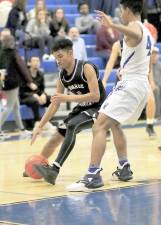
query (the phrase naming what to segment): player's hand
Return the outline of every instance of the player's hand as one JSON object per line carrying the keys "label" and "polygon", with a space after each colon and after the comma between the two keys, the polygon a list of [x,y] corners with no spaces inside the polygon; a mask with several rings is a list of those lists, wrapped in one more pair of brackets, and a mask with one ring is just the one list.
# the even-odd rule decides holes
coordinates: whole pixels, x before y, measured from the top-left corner
{"label": "player's hand", "polygon": [[61,104],[59,103],[63,102],[67,101],[67,95],[66,94],[56,93],[55,95],[51,97],[51,102],[57,104]]}
{"label": "player's hand", "polygon": [[97,15],[96,14],[97,19],[101,22],[101,24],[107,27],[112,27],[113,25],[112,18],[104,13],[104,12],[97,10],[93,10],[95,11]]}
{"label": "player's hand", "polygon": [[42,128],[39,127],[39,125],[35,127],[33,131],[31,142],[31,145],[34,143],[38,135],[40,135],[42,131]]}

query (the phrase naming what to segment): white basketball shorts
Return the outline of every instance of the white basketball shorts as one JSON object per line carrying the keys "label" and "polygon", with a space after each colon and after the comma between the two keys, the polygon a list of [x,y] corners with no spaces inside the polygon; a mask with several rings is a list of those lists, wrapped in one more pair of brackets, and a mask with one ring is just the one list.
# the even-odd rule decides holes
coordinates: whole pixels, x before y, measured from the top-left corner
{"label": "white basketball shorts", "polygon": [[149,91],[149,83],[147,79],[147,81],[137,80],[122,80],[124,81],[119,81],[116,86],[110,94],[109,94],[104,102],[101,107],[99,111],[100,112],[117,121],[122,124],[126,123],[130,124],[134,124],[139,118],[147,102],[147,99]]}

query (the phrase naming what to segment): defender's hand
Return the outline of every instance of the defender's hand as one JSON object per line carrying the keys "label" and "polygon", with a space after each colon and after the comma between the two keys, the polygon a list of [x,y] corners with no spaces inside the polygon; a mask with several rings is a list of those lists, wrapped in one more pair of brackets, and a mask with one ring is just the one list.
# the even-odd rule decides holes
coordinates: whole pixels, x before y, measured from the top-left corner
{"label": "defender's hand", "polygon": [[96,14],[97,19],[101,22],[101,24],[107,27],[108,27],[108,28],[113,26],[112,18],[104,13],[104,12],[97,10],[93,10],[95,11],[97,15]]}

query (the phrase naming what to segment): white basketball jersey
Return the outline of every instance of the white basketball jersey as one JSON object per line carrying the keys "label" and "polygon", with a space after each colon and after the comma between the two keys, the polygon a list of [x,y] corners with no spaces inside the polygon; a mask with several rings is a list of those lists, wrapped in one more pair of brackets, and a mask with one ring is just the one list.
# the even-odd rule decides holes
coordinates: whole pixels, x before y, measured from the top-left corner
{"label": "white basketball jersey", "polygon": [[141,23],[142,22],[137,21],[141,27],[143,32],[142,40],[141,41],[136,47],[129,47],[126,43],[124,39],[123,42],[123,48],[121,60],[121,64],[120,73],[122,74],[123,80],[130,79],[146,79],[147,81],[147,78],[149,71],[150,56],[152,51],[153,45],[153,40],[151,35],[147,28]]}

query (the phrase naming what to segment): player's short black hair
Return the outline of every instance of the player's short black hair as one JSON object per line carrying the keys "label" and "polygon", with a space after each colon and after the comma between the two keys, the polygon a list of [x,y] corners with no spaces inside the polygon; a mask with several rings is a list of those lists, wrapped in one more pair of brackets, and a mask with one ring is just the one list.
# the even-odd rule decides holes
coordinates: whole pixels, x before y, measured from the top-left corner
{"label": "player's short black hair", "polygon": [[134,14],[141,14],[141,13],[143,9],[143,0],[120,0],[120,4],[123,5],[124,8],[128,7]]}
{"label": "player's short black hair", "polygon": [[80,11],[81,6],[84,5],[88,5],[89,7],[89,4],[85,1],[81,1],[80,3],[79,1],[78,7],[78,11]]}
{"label": "player's short black hair", "polygon": [[55,52],[59,50],[72,50],[73,44],[71,40],[64,38],[60,38],[62,39],[58,39],[57,42],[56,40],[53,46],[53,52]]}

